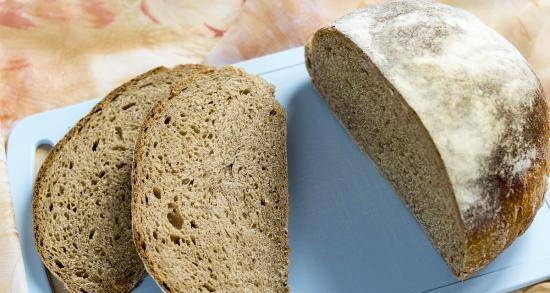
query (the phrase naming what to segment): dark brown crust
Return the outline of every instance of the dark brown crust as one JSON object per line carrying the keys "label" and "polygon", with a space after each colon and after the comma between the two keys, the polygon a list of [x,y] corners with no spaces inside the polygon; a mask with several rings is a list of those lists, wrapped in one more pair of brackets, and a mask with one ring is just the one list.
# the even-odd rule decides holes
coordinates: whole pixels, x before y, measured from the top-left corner
{"label": "dark brown crust", "polygon": [[[531,113],[525,113],[529,129],[526,140],[532,143],[540,154],[523,176],[519,178],[513,178],[514,184],[501,184],[492,190],[498,193],[498,206],[501,210],[493,216],[487,218],[482,222],[477,222],[471,227],[462,223],[465,228],[466,242],[463,264],[460,268],[451,267],[454,274],[460,279],[465,279],[471,276],[493,260],[528,228],[542,204],[546,190],[546,177],[550,170],[550,121],[549,100],[545,97],[539,82],[539,87],[536,93],[535,105]],[[320,33],[337,33],[349,40],[347,36],[330,26],[321,29],[314,34],[313,39]],[[311,39],[305,47],[306,53],[306,67],[312,68],[311,61],[307,57],[311,44]],[[315,77],[310,69],[310,74],[315,83]],[[354,42],[350,40],[350,44],[357,46]],[[499,159],[495,154],[494,159]],[[513,194],[507,197],[506,194]],[[418,122],[422,123],[419,118]]]}
{"label": "dark brown crust", "polygon": [[[495,189],[499,200],[500,213],[482,223],[478,223],[477,227],[468,231],[467,244],[464,264],[462,270],[457,276],[463,280],[481,269],[495,258],[530,226],[538,210],[542,206],[547,186],[546,177],[549,171],[550,153],[550,115],[548,98],[546,98],[539,82],[539,89],[536,93],[534,109],[525,115],[528,122],[525,132],[525,141],[532,143],[540,154],[529,169],[521,177],[514,177],[508,174],[507,178],[498,178],[498,185]],[[500,160],[499,156],[495,154],[494,159]]]}
{"label": "dark brown crust", "polygon": [[[115,100],[121,94],[126,91],[130,87],[136,84],[141,80],[152,75],[169,71],[170,69],[163,67],[158,67],[136,77],[120,86],[111,92],[95,106],[87,115],[80,119],[76,125],[58,142],[50,152],[43,163],[37,175],[33,191],[32,209],[33,211],[33,228],[35,243],[39,237],[40,233],[38,228],[35,210],[36,210],[42,188],[42,183],[45,176],[49,171],[52,164],[66,144],[70,140],[79,133],[84,126],[94,117],[100,113],[102,109]],[[66,282],[62,279],[53,265],[44,259],[40,246],[36,245],[41,261],[54,276],[58,279],[72,292],[77,292],[78,288],[70,288]],[[141,269],[141,274],[137,274],[135,278],[129,279],[127,283],[119,284],[119,289],[128,292],[138,284],[145,274],[145,270]],[[194,65],[182,65],[185,66],[196,66]]]}

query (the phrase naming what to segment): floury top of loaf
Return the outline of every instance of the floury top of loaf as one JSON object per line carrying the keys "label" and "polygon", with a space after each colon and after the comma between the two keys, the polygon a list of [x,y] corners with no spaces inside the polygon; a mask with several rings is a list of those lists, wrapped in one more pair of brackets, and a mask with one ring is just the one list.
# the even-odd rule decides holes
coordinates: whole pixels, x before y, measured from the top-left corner
{"label": "floury top of loaf", "polygon": [[[365,53],[416,112],[431,136],[445,165],[462,218],[467,226],[485,220],[501,208],[501,197],[510,197],[527,180],[526,175],[535,164],[545,165],[548,160],[547,135],[540,135],[548,132],[548,119],[540,118],[548,115],[548,102],[543,94],[540,83],[523,57],[509,42],[467,12],[444,5],[425,1],[405,1],[358,10],[335,21],[332,26],[345,35]],[[536,204],[530,208],[536,209]]]}

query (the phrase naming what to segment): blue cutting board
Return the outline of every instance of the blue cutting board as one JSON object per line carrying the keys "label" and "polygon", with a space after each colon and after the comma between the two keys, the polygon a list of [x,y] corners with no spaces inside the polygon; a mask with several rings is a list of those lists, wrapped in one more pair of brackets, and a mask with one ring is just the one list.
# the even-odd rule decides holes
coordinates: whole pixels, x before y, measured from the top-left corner
{"label": "blue cutting board", "polygon": [[[362,153],[332,115],[323,99],[313,89],[304,65],[303,48],[294,49],[237,64],[251,73],[258,74],[275,85],[277,98],[286,109],[288,117],[288,142],[290,213],[289,233],[291,249],[290,288],[295,293],[409,292],[450,292],[487,293],[506,292],[550,278],[550,206],[547,200],[527,232],[485,269],[469,280],[462,282],[457,281],[431,244],[419,225],[368,157]],[[34,156],[37,145],[54,144],[99,100],[94,100],[27,117],[18,122],[8,139],[7,160],[14,201],[17,225],[19,230],[29,290],[33,293],[51,292],[44,269],[39,259],[33,241],[31,218],[31,202],[34,172]],[[161,292],[148,276],[134,292]]]}

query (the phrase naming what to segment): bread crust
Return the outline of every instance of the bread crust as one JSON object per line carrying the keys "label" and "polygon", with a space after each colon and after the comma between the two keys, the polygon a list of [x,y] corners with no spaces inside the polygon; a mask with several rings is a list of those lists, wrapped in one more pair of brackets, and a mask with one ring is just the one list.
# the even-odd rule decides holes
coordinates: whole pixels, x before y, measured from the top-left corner
{"label": "bread crust", "polygon": [[[33,189],[32,210],[34,238],[36,242],[41,233],[36,216],[36,212],[38,208],[38,202],[41,198],[44,178],[50,171],[52,165],[68,141],[75,137],[89,121],[101,112],[101,110],[112,102],[121,94],[127,91],[129,87],[133,86],[143,79],[157,74],[170,72],[170,69],[161,66],[148,71],[134,78],[118,87],[110,93],[96,105],[92,109],[88,114],[79,120],[75,126],[71,128],[67,134],[53,147],[38,171]],[[133,278],[129,278],[126,282],[120,283],[113,290],[117,292],[128,292],[140,283],[145,274],[145,270],[142,266],[139,273]],[[65,285],[66,288],[72,292],[80,292],[78,288],[74,288],[61,278],[56,268],[52,262],[44,258],[40,245],[36,245],[41,260],[48,270],[52,274]],[[182,66],[188,66],[200,68],[205,67],[202,65],[179,65]]]}
{"label": "bread crust", "polygon": [[[531,122],[531,138],[541,155],[536,159],[528,170],[521,177],[507,178],[497,178],[498,186],[494,191],[500,200],[499,208],[500,212],[494,217],[484,221],[477,222],[468,232],[468,241],[465,256],[464,268],[459,274],[459,278],[467,278],[489,263],[505,249],[512,244],[514,240],[525,232],[532,222],[537,212],[542,205],[547,188],[547,182],[546,178],[549,171],[550,153],[550,147],[548,143],[550,138],[550,115],[548,98],[545,97],[540,84],[537,101],[532,113],[527,114]],[[498,161],[500,156],[497,154],[493,158]]]}
{"label": "bread crust", "polygon": [[[525,74],[530,78],[534,78],[537,85],[526,91],[533,102],[531,107],[521,111],[521,119],[525,119],[525,125],[520,132],[511,128],[517,116],[506,118],[509,128],[495,144],[499,146],[487,157],[490,170],[497,170],[483,175],[479,184],[484,187],[483,192],[490,208],[480,213],[468,212],[462,214],[466,238],[462,266],[452,267],[453,273],[460,279],[468,278],[490,262],[528,228],[542,203],[547,186],[546,177],[549,172],[550,151],[549,147],[550,135],[550,122],[549,101],[544,94],[540,83],[530,68]],[[348,40],[349,44],[364,53],[361,55],[368,60],[386,60],[374,54],[392,54],[380,49],[370,49],[379,46],[372,35],[377,21],[383,22],[421,8],[415,7],[421,1],[406,1],[376,9],[384,12],[360,11],[356,11],[356,15],[365,12],[364,21],[357,17],[344,18],[332,24],[317,31],[306,46],[306,64],[317,88],[312,62],[308,57],[312,49],[312,40],[323,34],[335,34]],[[529,166],[522,172],[514,172],[507,163],[510,159],[510,154],[519,155],[528,151],[521,146],[510,146],[509,142],[519,140],[533,149],[537,156],[532,159]],[[393,85],[400,80],[392,70],[391,65],[385,64],[378,68],[386,81]],[[417,114],[419,122],[429,131],[434,128],[425,124],[426,114],[418,112],[418,108],[404,97],[402,92],[396,87],[402,100]],[[412,42],[423,42],[424,46],[438,54],[439,45],[430,43],[431,39],[422,40],[420,36]],[[437,14],[439,9],[446,10],[450,8],[435,6],[427,13]],[[353,26],[347,26],[344,21],[355,21]],[[353,30],[355,26],[365,26],[364,30]],[[434,142],[440,152],[442,146],[435,141]],[[501,116],[509,115],[508,111],[502,111]],[[449,165],[444,165],[448,175]],[[349,28],[344,32],[341,28]],[[408,72],[410,76],[416,72]],[[445,28],[438,27],[442,32]],[[416,68],[419,72],[424,69]]]}

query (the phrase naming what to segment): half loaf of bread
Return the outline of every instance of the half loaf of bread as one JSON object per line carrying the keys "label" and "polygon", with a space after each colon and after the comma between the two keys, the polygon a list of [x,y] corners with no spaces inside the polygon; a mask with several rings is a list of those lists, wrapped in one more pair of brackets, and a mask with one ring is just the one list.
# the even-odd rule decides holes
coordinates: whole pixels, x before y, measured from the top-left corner
{"label": "half loaf of bread", "polygon": [[56,144],[39,171],[35,185],[33,203],[33,225],[36,245],[41,258],[47,268],[73,292],[129,292],[140,280],[144,272],[144,267],[137,253],[132,239],[130,210],[131,196],[131,170],[134,146],[142,122],[155,103],[169,96],[171,84],[205,68],[200,65],[183,65],[172,69],[158,68],[139,76],[116,89],[105,98]]}
{"label": "half loaf of bread", "polygon": [[425,1],[398,1],[356,11],[317,31],[306,47],[306,62],[313,84],[360,147],[371,157],[417,218],[456,276],[466,279],[491,261],[527,228],[541,205],[546,188],[546,175],[549,169],[549,103],[536,76],[520,53],[502,37],[467,12],[441,4]]}
{"label": "half loaf of bread", "polygon": [[132,223],[135,243],[147,269],[161,287],[168,292],[287,292],[288,241],[287,236],[288,205],[285,112],[274,97],[274,88],[259,77],[249,75],[241,70],[230,67],[198,74],[177,86],[169,99],[158,104],[146,119],[136,145],[133,180]]}

